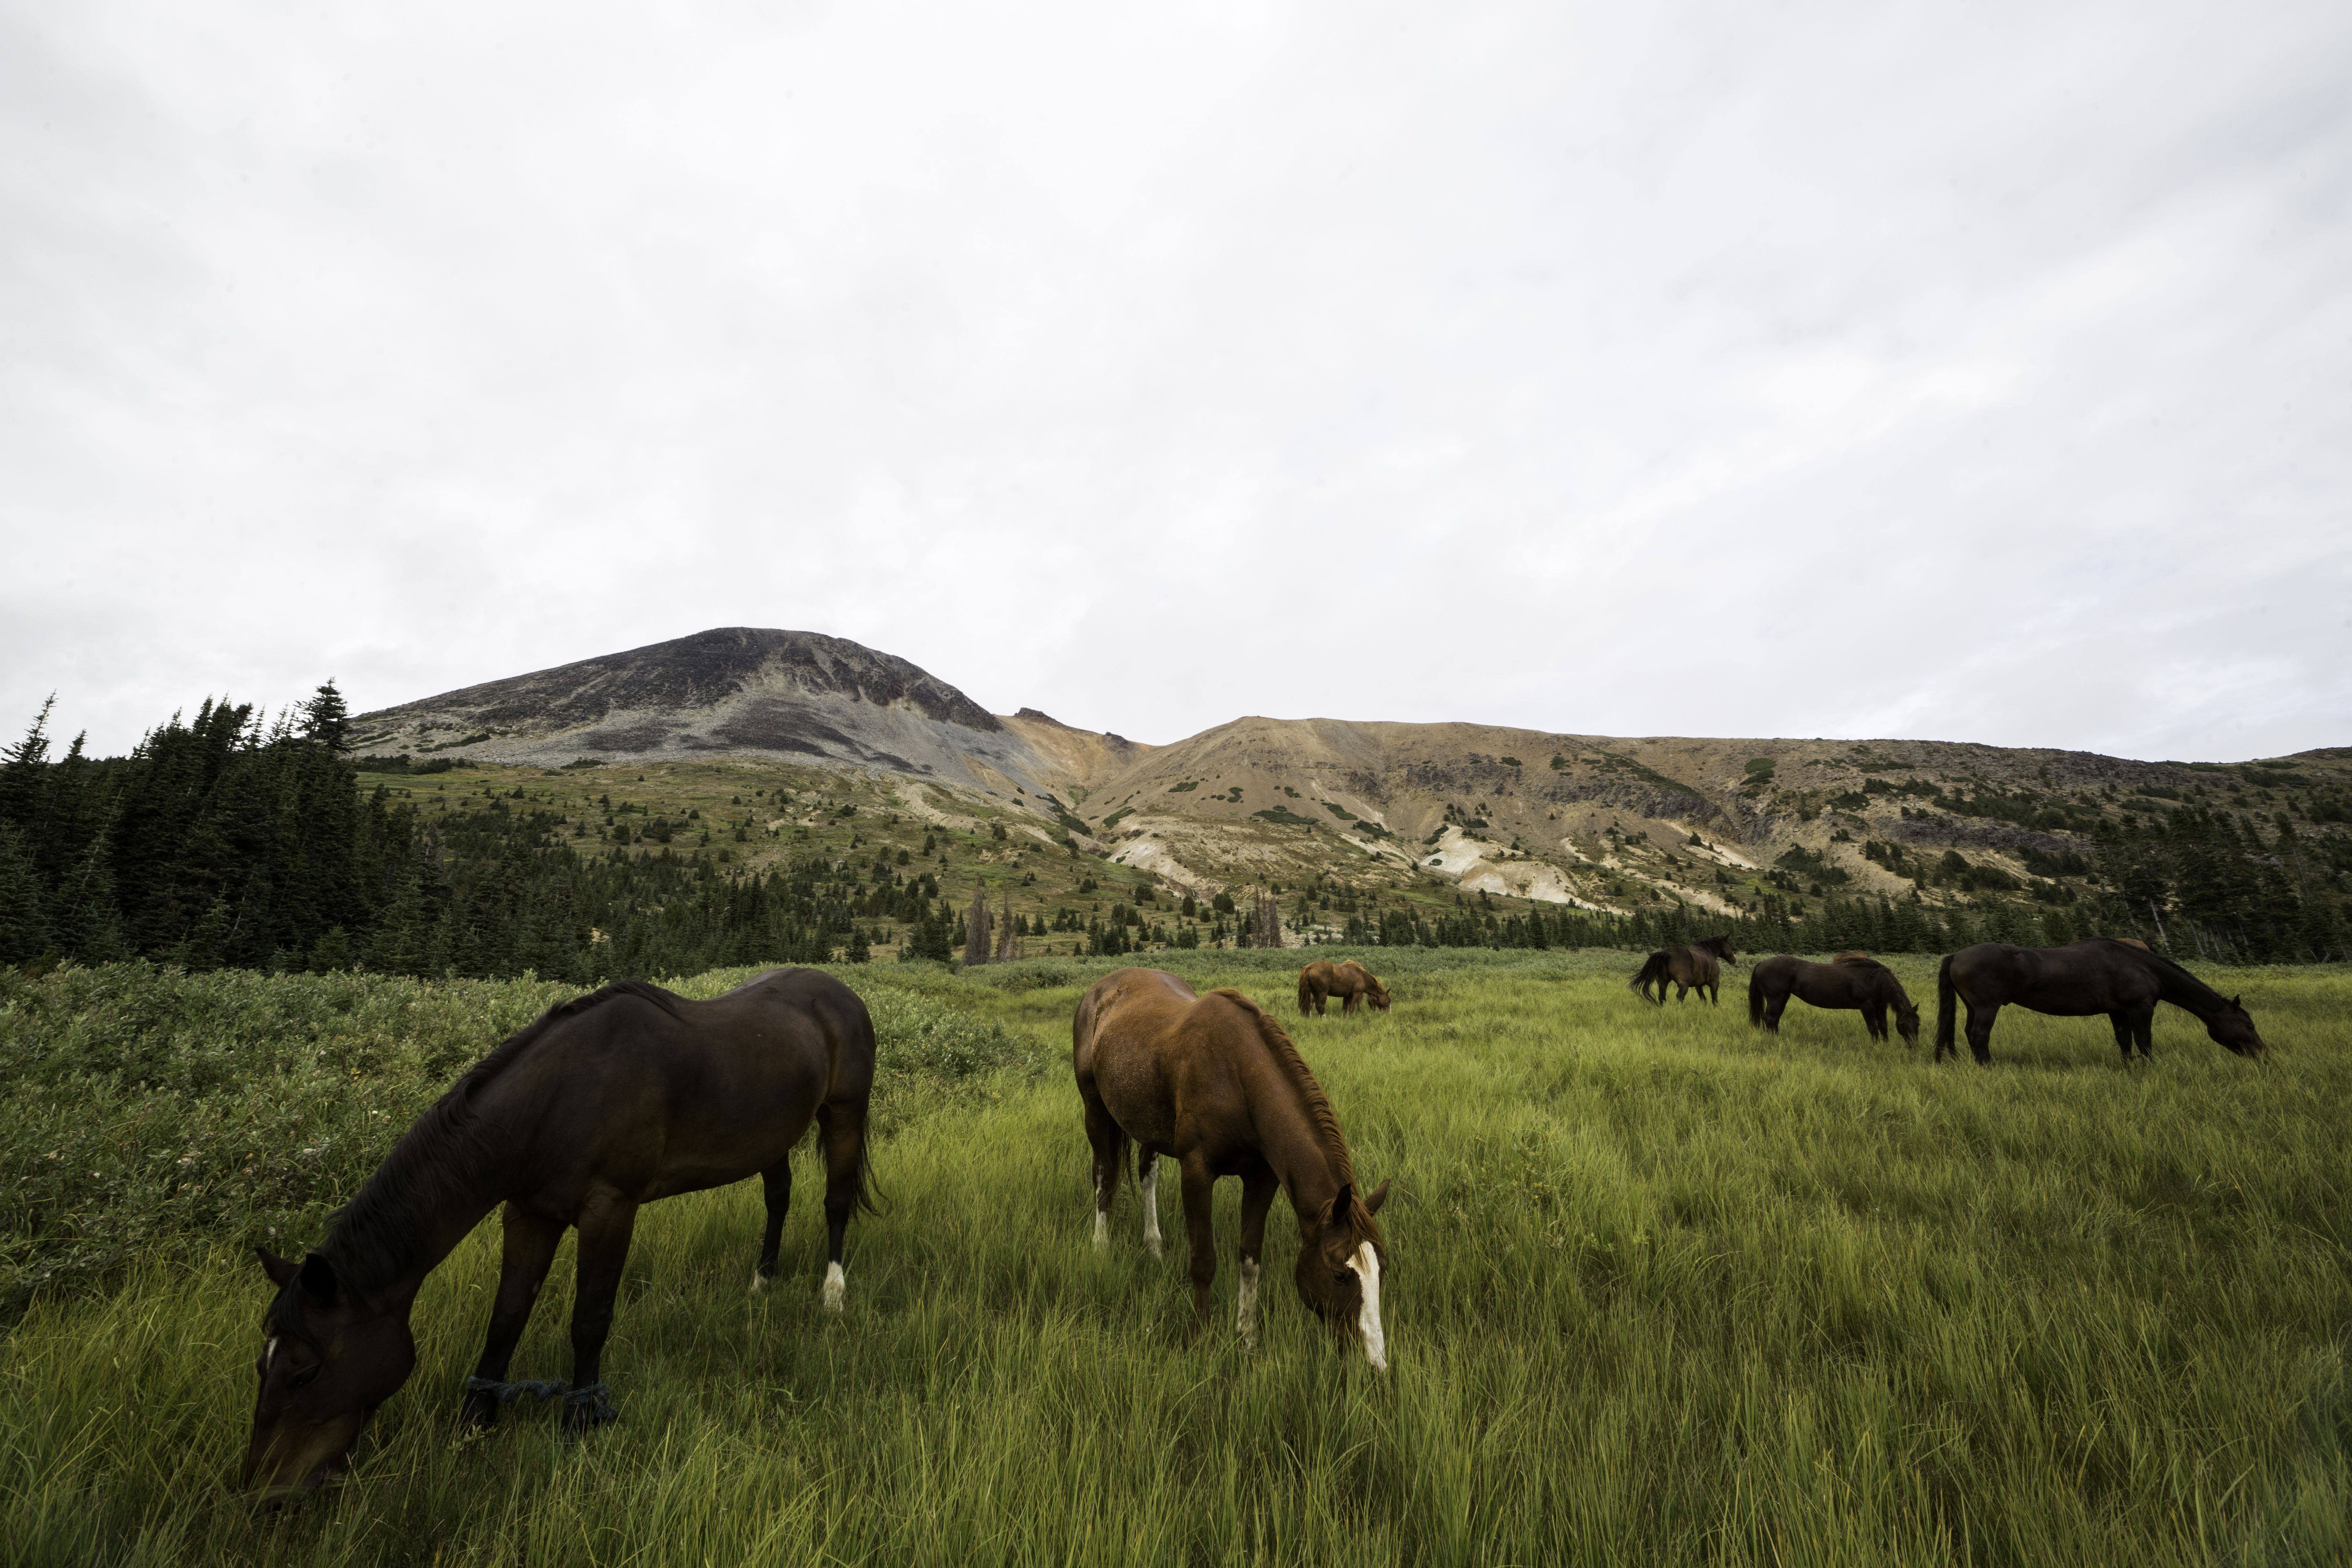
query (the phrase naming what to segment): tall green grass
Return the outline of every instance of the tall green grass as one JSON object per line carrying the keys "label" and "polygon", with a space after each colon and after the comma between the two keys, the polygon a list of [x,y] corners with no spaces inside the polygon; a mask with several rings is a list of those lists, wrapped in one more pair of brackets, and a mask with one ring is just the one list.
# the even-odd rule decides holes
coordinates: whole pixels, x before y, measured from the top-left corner
{"label": "tall green grass", "polygon": [[[2266,1066],[2228,1058],[2183,1014],[2160,1014],[2152,1066],[2121,1067],[2105,1023],[2003,1015],[1990,1071],[1866,1043],[1858,1017],[1793,1007],[1777,1041],[1748,1030],[1740,999],[1649,1008],[1623,989],[1624,956],[1515,954],[1516,963],[1390,964],[1392,1013],[1297,1021],[1288,969],[1188,954],[1194,984],[1234,983],[1284,1012],[1332,1094],[1368,1178],[1391,1177],[1388,1378],[1339,1351],[1295,1300],[1286,1205],[1269,1235],[1263,1349],[1244,1354],[1231,1334],[1235,1192],[1219,1194],[1218,1324],[1193,1335],[1181,1243],[1150,1260],[1129,1187],[1107,1255],[1091,1250],[1087,1148],[1062,1055],[1077,988],[1106,964],[960,975],[883,966],[859,978],[878,1015],[967,1017],[973,1060],[905,1110],[877,1154],[891,1210],[852,1227],[847,1314],[817,1310],[822,1225],[805,1197],[786,1235],[788,1277],[762,1297],[746,1292],[759,1207],[755,1184],[654,1205],[642,1219],[606,1366],[624,1421],[568,1443],[548,1410],[520,1409],[487,1437],[452,1425],[496,1279],[494,1226],[462,1246],[420,1299],[418,1374],[379,1415],[351,1480],[286,1515],[257,1515],[232,1489],[248,1417],[261,1276],[226,1245],[159,1258],[106,1287],[38,1296],[0,1351],[0,1470],[10,1560],[49,1563],[2325,1563],[2352,1555],[2352,1394],[2344,1367],[2352,1300],[2343,1120],[2352,1082],[2351,976],[2307,970],[2230,973],[2275,1048]],[[563,1375],[569,1263],[562,1261],[517,1360],[518,1376]],[[1923,1002],[1933,986],[1926,962],[1901,967]],[[1181,1237],[1172,1181],[1162,1224]]]}

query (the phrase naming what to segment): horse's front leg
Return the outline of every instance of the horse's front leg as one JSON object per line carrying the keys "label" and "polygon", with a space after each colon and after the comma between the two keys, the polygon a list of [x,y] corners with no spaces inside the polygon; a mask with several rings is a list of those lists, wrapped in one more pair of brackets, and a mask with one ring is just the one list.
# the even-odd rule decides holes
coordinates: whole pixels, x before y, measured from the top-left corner
{"label": "horse's front leg", "polygon": [[1206,1325],[1210,1315],[1210,1293],[1215,1268],[1212,1215],[1214,1175],[1204,1158],[1196,1152],[1180,1160],[1181,1187],[1187,1231],[1196,1327]]}
{"label": "horse's front leg", "polygon": [[[492,1383],[505,1383],[513,1352],[525,1329],[538,1292],[556,1253],[563,1226],[509,1203],[503,1212],[503,1250],[500,1278],[486,1342],[473,1376]],[[494,1394],[469,1390],[463,1404],[464,1417],[478,1427],[495,1425],[501,1403]]]}
{"label": "horse's front leg", "polygon": [[1874,1042],[1884,1042],[1887,1037],[1885,1010],[1883,1005],[1874,1005],[1864,1007],[1862,1011],[1869,1038]]}
{"label": "horse's front leg", "polygon": [[2123,1060],[2126,1065],[2130,1062],[2134,1050],[2135,1039],[2131,1016],[2127,1010],[2119,1009],[2109,1013],[2111,1026]]}
{"label": "horse's front leg", "polygon": [[601,1356],[613,1320],[615,1301],[633,1234],[637,1203],[608,1188],[593,1192],[576,1220],[578,1234],[575,1302],[572,1324],[573,1367],[570,1391],[566,1394],[563,1421],[567,1430],[579,1431],[617,1418],[601,1381]]}
{"label": "horse's front leg", "polygon": [[1241,1234],[1238,1253],[1239,1289],[1237,1297],[1236,1329],[1245,1351],[1257,1348],[1257,1289],[1265,1221],[1279,1184],[1269,1169],[1244,1177]]}
{"label": "horse's front leg", "polygon": [[2152,1059],[2152,1025],[2157,1004],[2150,1002],[2145,1007],[2134,1009],[2130,1016],[2129,1026],[2142,1059]]}

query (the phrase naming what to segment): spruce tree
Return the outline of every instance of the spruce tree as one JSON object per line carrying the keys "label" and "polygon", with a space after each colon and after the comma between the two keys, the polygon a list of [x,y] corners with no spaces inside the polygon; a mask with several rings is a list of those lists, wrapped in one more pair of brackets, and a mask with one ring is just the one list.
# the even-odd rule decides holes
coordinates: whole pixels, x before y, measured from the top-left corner
{"label": "spruce tree", "polygon": [[22,963],[50,951],[50,932],[46,912],[46,902],[16,824],[0,819],[0,963]]}

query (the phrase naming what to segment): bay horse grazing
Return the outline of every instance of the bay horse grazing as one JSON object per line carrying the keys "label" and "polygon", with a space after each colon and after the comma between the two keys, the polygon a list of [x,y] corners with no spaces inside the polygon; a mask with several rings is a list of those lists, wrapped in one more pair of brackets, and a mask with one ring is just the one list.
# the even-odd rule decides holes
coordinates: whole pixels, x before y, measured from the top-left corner
{"label": "bay horse grazing", "polygon": [[2261,1058],[2268,1049],[2238,997],[2224,998],[2181,966],[2130,939],[2093,937],[2051,949],[1990,942],[1977,944],[1945,957],[1939,970],[1936,1060],[1958,1053],[1954,1041],[1956,1001],[1968,1004],[1968,1042],[1978,1064],[1990,1063],[1990,1037],[2000,1007],[2012,1003],[2047,1015],[2069,1016],[2106,1014],[2126,1062],[2137,1048],[2143,1060],[2151,1055],[2152,1019],[2158,1001],[2172,1003],[2200,1019],[2213,1041],[2238,1055]]}
{"label": "bay horse grazing", "polygon": [[1108,1215],[1131,1140],[1139,1152],[1145,1243],[1156,1257],[1160,1250],[1155,1184],[1161,1154],[1179,1162],[1197,1324],[1207,1323],[1215,1267],[1211,1215],[1213,1183],[1235,1175],[1243,1184],[1236,1328],[1246,1348],[1256,1343],[1256,1289],[1265,1222],[1277,1186],[1287,1194],[1300,1229],[1295,1283],[1304,1302],[1339,1333],[1352,1330],[1375,1370],[1388,1365],[1380,1305],[1388,1254],[1376,1217],[1390,1184],[1360,1195],[1345,1138],[1325,1092],[1278,1022],[1237,991],[1221,988],[1202,996],[1166,972],[1128,967],[1103,976],[1081,999],[1073,1020],[1074,1067],[1093,1156],[1097,1248],[1108,1246]]}
{"label": "bay horse grazing", "polygon": [[[853,1208],[867,1199],[865,1128],[877,1047],[868,1010],[840,981],[814,970],[777,969],[710,1001],[689,1001],[642,982],[620,982],[555,1006],[491,1051],[415,1122],[299,1264],[257,1248],[278,1294],[269,1305],[245,1482],[277,1497],[315,1487],[344,1459],[372,1412],[403,1385],[417,1360],[409,1315],[423,1280],[492,1208],[503,1203],[503,1263],[486,1342],[464,1405],[477,1425],[490,1425],[505,1399],[562,1395],[566,1427],[578,1430],[614,1418],[599,1367],[639,1205],[761,1174],[768,1210],[753,1289],[772,1275],[790,1194],[789,1152],[814,1120],[827,1166],[828,1259],[821,1300],[837,1312],[845,1298],[844,1237]],[[571,1384],[505,1384],[508,1365],[566,1226],[579,1229]]]}
{"label": "bay horse grazing", "polygon": [[1299,975],[1297,995],[1300,1015],[1324,1016],[1326,998],[1341,997],[1343,1016],[1355,1014],[1365,1001],[1373,1008],[1385,1011],[1391,1005],[1389,993],[1380,981],[1356,961],[1344,962],[1317,961],[1303,967]]}
{"label": "bay horse grazing", "polygon": [[1752,972],[1748,990],[1750,1025],[1777,1035],[1784,1009],[1792,995],[1818,1008],[1861,1011],[1870,1039],[1882,1042],[1888,1038],[1887,1012],[1891,1007],[1906,1047],[1916,1047],[1920,1016],[1907,992],[1891,970],[1864,953],[1841,953],[1830,963],[1818,963],[1784,954],[1759,961]]}
{"label": "bay horse grazing", "polygon": [[[1700,991],[1714,1005],[1719,1005],[1720,963],[1737,963],[1728,935],[1717,934],[1684,947],[1674,947],[1651,953],[1629,985],[1648,1000],[1663,1005],[1668,983],[1676,986],[1676,1001],[1683,1000],[1691,990]],[[1650,992],[1653,983],[1657,987],[1654,997]]]}

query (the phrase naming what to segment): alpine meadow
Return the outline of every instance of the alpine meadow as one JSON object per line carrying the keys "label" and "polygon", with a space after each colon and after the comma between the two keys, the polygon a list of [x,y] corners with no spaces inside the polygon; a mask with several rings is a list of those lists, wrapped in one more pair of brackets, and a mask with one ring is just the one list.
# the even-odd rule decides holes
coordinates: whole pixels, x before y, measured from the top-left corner
{"label": "alpine meadow", "polygon": [[[46,710],[0,763],[0,1061],[15,1100],[0,1129],[0,1442],[7,1561],[32,1563],[1208,1563],[2315,1564],[2352,1555],[2352,1210],[2342,1131],[2351,1089],[2352,751],[2197,765],[1916,742],[1637,741],[1457,726],[1246,720],[1163,748],[982,709],[919,668],[837,639],[733,628],[353,718],[331,684],[278,720],[215,700],[117,759],[52,753]],[[613,981],[707,1001],[783,965],[819,967],[854,993],[877,1042],[865,1149],[877,1208],[847,1225],[845,1296],[826,1273],[825,1163],[813,1136],[793,1152],[780,1270],[758,1289],[763,1183],[680,1187],[635,1212],[594,1390],[619,1415],[592,1429],[530,1398],[467,1420],[509,1239],[494,1216],[460,1233],[413,1299],[414,1369],[372,1405],[344,1474],[288,1499],[239,1483],[272,1363],[320,1247],[402,1137],[501,1044]],[[1276,1199],[1253,1319],[1236,1184],[1211,1189],[1217,1273],[1197,1322],[1181,1196],[1121,1165],[1103,1244],[1072,1039],[1082,996],[1130,964],[1245,997],[1287,1031],[1367,1184],[1387,1181],[1368,1357],[1292,1289],[1301,1229]],[[1949,952],[2065,949],[2178,977],[2143,1060],[2119,1055],[2125,1018],[2002,1009],[1989,1063],[1937,1059]],[[497,1395],[565,1392],[580,1247],[565,1237]]]}

